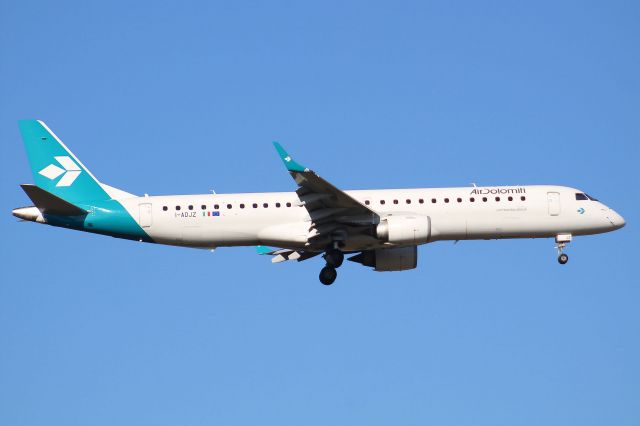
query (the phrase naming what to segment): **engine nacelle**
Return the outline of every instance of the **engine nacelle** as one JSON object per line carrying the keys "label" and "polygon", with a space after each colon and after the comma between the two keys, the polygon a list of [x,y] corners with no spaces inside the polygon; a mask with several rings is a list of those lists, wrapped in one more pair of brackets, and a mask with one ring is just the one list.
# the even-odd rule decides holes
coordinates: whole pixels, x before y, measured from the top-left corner
{"label": "engine nacelle", "polygon": [[430,217],[417,215],[402,215],[398,216],[389,216],[381,220],[376,229],[376,235],[378,239],[392,244],[405,245],[416,245],[428,242],[431,236],[431,222]]}
{"label": "engine nacelle", "polygon": [[377,271],[398,271],[414,269],[417,265],[417,246],[405,247],[365,251],[349,259],[350,260],[368,266],[372,267]]}

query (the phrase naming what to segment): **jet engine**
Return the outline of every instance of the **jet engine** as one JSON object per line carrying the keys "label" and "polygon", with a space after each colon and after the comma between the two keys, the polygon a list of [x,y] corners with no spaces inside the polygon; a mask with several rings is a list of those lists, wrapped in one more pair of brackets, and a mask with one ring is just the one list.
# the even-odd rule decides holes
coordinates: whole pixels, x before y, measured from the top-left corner
{"label": "jet engine", "polygon": [[376,228],[376,237],[381,240],[392,244],[403,245],[416,245],[428,242],[431,236],[431,224],[430,217],[417,215],[401,215],[397,216],[390,216],[383,218]]}
{"label": "jet engine", "polygon": [[364,251],[357,255],[347,260],[363,264],[365,266],[373,267],[376,271],[398,271],[414,269],[417,265],[417,246],[405,247]]}

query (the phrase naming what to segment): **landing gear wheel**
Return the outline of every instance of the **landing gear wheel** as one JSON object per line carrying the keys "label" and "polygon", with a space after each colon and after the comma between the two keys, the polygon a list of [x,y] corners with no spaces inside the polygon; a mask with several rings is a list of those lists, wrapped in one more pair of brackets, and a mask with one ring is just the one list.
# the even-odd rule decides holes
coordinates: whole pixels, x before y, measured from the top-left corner
{"label": "landing gear wheel", "polygon": [[336,269],[330,266],[325,266],[321,271],[319,277],[321,283],[325,285],[329,285],[333,284],[337,277],[337,273]]}
{"label": "landing gear wheel", "polygon": [[564,254],[563,251],[567,244],[571,241],[572,237],[571,234],[558,234],[555,239],[556,243],[556,248],[558,252],[558,262],[563,265],[567,263],[569,258],[568,255]]}
{"label": "landing gear wheel", "polygon": [[341,266],[344,260],[344,253],[339,250],[328,250],[324,256],[323,256],[328,266],[335,268],[337,268]]}

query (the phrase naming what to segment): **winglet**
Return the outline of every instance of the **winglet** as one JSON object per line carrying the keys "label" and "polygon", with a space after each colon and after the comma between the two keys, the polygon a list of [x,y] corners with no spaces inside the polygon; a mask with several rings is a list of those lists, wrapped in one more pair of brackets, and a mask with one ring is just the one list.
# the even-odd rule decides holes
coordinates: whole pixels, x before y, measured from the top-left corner
{"label": "winglet", "polygon": [[255,247],[256,248],[256,252],[260,255],[267,255],[272,253],[273,251],[274,250],[270,248],[265,246],[260,245]]}
{"label": "winglet", "polygon": [[277,151],[281,159],[285,165],[288,171],[301,172],[308,171],[308,169],[295,161],[293,159],[285,150],[279,143],[274,141],[273,144]]}

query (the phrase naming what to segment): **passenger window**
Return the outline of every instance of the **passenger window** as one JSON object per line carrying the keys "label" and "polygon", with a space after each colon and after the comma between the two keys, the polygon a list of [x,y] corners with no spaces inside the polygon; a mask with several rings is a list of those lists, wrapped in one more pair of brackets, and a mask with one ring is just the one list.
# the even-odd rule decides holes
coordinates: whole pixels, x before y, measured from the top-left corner
{"label": "passenger window", "polygon": [[252,207],[255,209],[256,208],[258,208],[258,204],[257,203],[253,203]]}
{"label": "passenger window", "polygon": [[582,193],[576,193],[575,196],[576,200],[589,200],[589,198],[586,194]]}
{"label": "passenger window", "polygon": [[395,200],[394,198],[393,203],[397,205],[398,204],[398,200],[396,198]]}
{"label": "passenger window", "polygon": [[411,204],[411,200],[409,199],[407,199],[406,202],[406,204]]}
{"label": "passenger window", "polygon": [[201,209],[204,210],[206,210],[206,205],[201,205]]}
{"label": "passenger window", "polygon": [[419,203],[422,204],[424,203],[424,199],[420,198],[422,199],[419,199]]}
{"label": "passenger window", "polygon": [[495,201],[498,202],[500,201],[500,197],[495,197]]}
{"label": "passenger window", "polygon": [[245,204],[240,204],[240,208],[243,209],[245,208]]}
{"label": "passenger window", "polygon": [[277,208],[280,208],[281,206],[281,205],[279,202],[275,204],[276,209]]}
{"label": "passenger window", "polygon": [[470,200],[470,202],[475,202],[475,198],[473,197],[471,197]]}
{"label": "passenger window", "polygon": [[521,196],[521,201],[525,201],[526,199],[526,197],[525,196]]}
{"label": "passenger window", "polygon": [[432,197],[431,202],[435,204],[437,201],[434,197],[433,199]]}
{"label": "passenger window", "polygon": [[444,201],[445,203],[449,203],[449,198],[445,198]]}
{"label": "passenger window", "polygon": [[227,209],[232,209],[232,205],[231,204],[227,204]]}
{"label": "passenger window", "polygon": [[193,205],[189,205],[188,208],[189,210],[193,210]]}
{"label": "passenger window", "polygon": [[163,211],[167,211],[168,209],[168,207],[167,206],[163,206]]}
{"label": "passenger window", "polygon": [[217,204],[214,205],[214,210],[219,210],[219,205]]}
{"label": "passenger window", "polygon": [[179,210],[177,211],[181,210],[181,207],[180,206],[176,206],[176,210]]}
{"label": "passenger window", "polygon": [[263,206],[264,208],[268,208],[268,203],[264,203]]}
{"label": "passenger window", "polygon": [[462,202],[462,198],[457,198],[457,202],[460,203]]}
{"label": "passenger window", "polygon": [[513,197],[511,196],[509,196],[508,199],[508,201],[513,201]]}
{"label": "passenger window", "polygon": [[487,197],[483,197],[482,200],[483,202],[487,202]]}
{"label": "passenger window", "polygon": [[286,205],[286,207],[290,207],[293,205],[289,202],[287,202]]}
{"label": "passenger window", "polygon": [[365,205],[368,205],[366,206],[370,205],[370,201],[369,200],[365,200]]}
{"label": "passenger window", "polygon": [[383,205],[385,204],[385,200],[380,200],[380,204]]}

